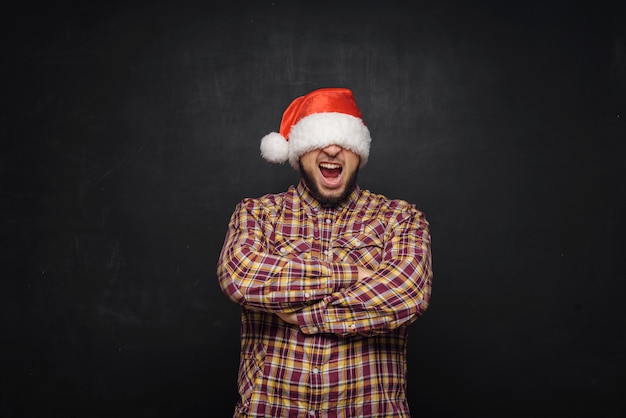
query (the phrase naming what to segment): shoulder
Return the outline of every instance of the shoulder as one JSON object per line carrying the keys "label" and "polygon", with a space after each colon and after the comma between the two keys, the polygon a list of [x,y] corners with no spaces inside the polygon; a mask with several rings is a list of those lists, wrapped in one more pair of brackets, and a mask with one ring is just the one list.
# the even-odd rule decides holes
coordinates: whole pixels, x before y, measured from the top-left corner
{"label": "shoulder", "polygon": [[385,215],[385,217],[389,217],[393,215],[398,216],[423,216],[423,213],[418,209],[416,205],[405,200],[401,199],[388,198],[386,195],[374,193],[368,190],[362,190],[361,196],[359,200],[366,207]]}
{"label": "shoulder", "polygon": [[278,193],[270,193],[257,197],[249,197],[241,200],[238,205],[238,210],[247,210],[251,212],[273,212],[279,208],[283,207],[286,203],[294,200],[296,193],[295,188],[292,186],[286,191]]}

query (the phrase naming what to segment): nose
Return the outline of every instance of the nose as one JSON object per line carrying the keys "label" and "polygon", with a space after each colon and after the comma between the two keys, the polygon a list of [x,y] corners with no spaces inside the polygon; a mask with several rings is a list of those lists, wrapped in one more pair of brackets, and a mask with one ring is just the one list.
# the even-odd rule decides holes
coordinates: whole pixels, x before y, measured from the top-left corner
{"label": "nose", "polygon": [[341,146],[334,144],[322,148],[322,151],[331,157],[334,157],[342,151],[343,149]]}

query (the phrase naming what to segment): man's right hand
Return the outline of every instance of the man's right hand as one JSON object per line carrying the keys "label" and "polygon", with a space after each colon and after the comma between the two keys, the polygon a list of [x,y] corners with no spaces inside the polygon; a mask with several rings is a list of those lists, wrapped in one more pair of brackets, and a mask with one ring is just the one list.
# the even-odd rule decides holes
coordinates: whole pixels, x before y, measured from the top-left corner
{"label": "man's right hand", "polygon": [[360,266],[357,266],[358,272],[358,280],[360,281],[368,277],[370,277],[373,275],[374,271]]}

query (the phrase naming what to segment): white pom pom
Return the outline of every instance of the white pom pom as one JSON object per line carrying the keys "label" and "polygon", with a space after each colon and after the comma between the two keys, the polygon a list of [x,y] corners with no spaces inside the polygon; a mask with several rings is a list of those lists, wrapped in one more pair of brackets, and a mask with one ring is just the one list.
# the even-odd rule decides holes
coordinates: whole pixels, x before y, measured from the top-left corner
{"label": "white pom pom", "polygon": [[271,132],[262,138],[260,148],[262,157],[266,160],[273,163],[282,163],[288,160],[289,152],[289,143],[283,136],[275,132]]}

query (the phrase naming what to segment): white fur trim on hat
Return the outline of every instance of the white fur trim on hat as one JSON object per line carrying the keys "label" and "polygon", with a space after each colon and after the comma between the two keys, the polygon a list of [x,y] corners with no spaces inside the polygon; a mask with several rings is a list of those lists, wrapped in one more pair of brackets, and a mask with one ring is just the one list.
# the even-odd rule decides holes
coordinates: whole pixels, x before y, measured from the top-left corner
{"label": "white fur trim on hat", "polygon": [[288,145],[288,158],[292,167],[299,171],[299,161],[300,156],[311,150],[323,148],[330,145],[337,145],[350,150],[359,155],[361,169],[368,161],[371,139],[369,130],[360,118],[348,114],[333,112],[311,114],[303,118],[290,129]]}
{"label": "white fur trim on hat", "polygon": [[273,163],[283,163],[288,160],[289,154],[289,143],[283,136],[275,132],[271,132],[262,138],[260,148],[262,157],[266,160]]}

